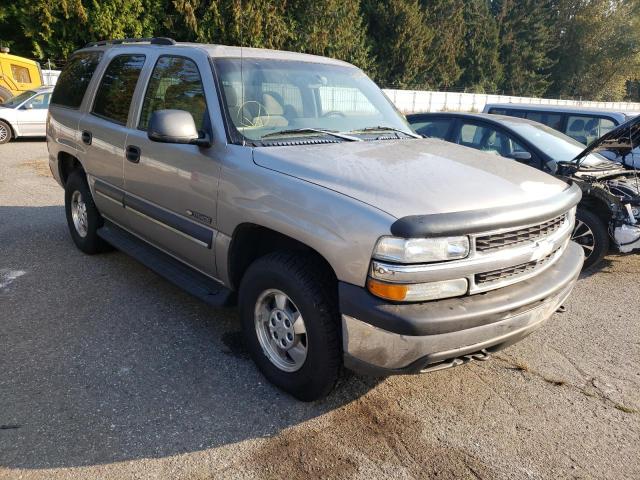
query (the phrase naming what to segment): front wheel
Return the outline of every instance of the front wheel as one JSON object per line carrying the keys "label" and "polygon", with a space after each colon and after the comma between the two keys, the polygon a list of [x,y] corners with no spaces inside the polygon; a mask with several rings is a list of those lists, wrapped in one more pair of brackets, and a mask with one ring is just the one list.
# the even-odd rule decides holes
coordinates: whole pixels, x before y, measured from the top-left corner
{"label": "front wheel", "polygon": [[610,242],[607,227],[603,221],[594,213],[588,210],[578,208],[576,215],[576,221],[574,230],[571,239],[583,247],[585,255],[584,269],[592,267],[600,263],[608,251]]}
{"label": "front wheel", "polygon": [[339,328],[339,320],[335,280],[320,259],[304,254],[277,252],[265,256],[257,260],[249,267],[242,280],[239,291],[240,316],[246,345],[255,363],[269,381],[300,400],[313,401],[329,393],[337,380],[342,362]]}

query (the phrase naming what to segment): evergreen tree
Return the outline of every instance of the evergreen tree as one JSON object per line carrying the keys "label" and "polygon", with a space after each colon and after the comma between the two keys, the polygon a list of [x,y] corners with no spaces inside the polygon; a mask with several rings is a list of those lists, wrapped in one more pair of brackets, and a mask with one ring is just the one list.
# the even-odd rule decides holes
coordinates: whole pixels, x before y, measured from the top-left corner
{"label": "evergreen tree", "polygon": [[429,49],[434,36],[434,30],[427,24],[425,12],[417,0],[364,0],[362,6],[367,24],[368,36],[376,66],[372,71],[373,76],[383,87],[406,88],[414,88],[423,84],[431,53]]}
{"label": "evergreen tree", "polygon": [[287,7],[295,33],[287,45],[287,49],[337,58],[347,61],[367,70],[372,64],[369,51],[363,19],[358,1],[328,0],[321,2],[310,2],[306,0],[292,0]]}
{"label": "evergreen tree", "polygon": [[498,23],[500,42],[500,60],[503,66],[503,73],[500,89],[509,94],[529,96],[539,96],[544,94],[550,84],[550,68],[554,65],[549,55],[557,45],[554,34],[555,30],[554,22],[555,18],[553,4],[548,0],[496,0],[492,2]]}
{"label": "evergreen tree", "polygon": [[490,0],[466,0],[464,14],[464,24],[466,28],[464,39],[464,50],[460,59],[460,66],[463,71],[458,83],[461,88],[471,92],[495,92],[501,82],[502,68],[499,57],[499,51],[500,45],[497,22],[490,10]]}
{"label": "evergreen tree", "polygon": [[551,90],[554,95],[599,100],[613,100],[625,97],[627,80],[636,78],[640,63],[640,1],[587,0],[580,2],[563,0],[559,6],[559,21],[558,34],[562,47],[555,52],[556,65],[552,72],[553,85]]}
{"label": "evergreen tree", "polygon": [[425,10],[427,24],[433,26],[434,34],[427,51],[427,66],[425,72],[424,85],[432,89],[446,89],[454,85],[459,78],[463,71],[460,64],[464,53],[464,46],[465,24],[464,20],[465,0],[423,0],[423,6]]}

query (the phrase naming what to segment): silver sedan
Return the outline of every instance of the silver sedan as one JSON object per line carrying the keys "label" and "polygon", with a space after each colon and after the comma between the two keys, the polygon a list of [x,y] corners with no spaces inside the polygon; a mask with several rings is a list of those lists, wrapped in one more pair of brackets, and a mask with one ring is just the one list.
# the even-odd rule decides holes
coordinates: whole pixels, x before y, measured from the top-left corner
{"label": "silver sedan", "polygon": [[6,143],[13,138],[22,137],[45,137],[46,133],[46,120],[51,94],[54,87],[44,87],[26,91],[19,95],[9,99],[0,104],[0,144]]}

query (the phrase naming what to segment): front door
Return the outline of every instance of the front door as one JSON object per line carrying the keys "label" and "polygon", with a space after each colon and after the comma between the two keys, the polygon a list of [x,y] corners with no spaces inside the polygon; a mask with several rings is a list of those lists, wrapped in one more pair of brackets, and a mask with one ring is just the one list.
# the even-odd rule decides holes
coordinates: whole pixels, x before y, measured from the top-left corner
{"label": "front door", "polygon": [[159,143],[148,140],[147,129],[153,111],[165,109],[179,109],[191,113],[199,130],[210,132],[210,123],[207,101],[213,101],[213,94],[205,93],[201,73],[210,68],[205,58],[195,59],[171,55],[160,55],[151,73],[142,102],[139,120],[135,129],[130,129],[126,142],[124,173],[125,180],[127,223],[134,232],[158,247],[204,273],[212,276],[216,275],[213,243],[215,238],[217,193],[220,165],[211,155],[211,150],[194,145]]}
{"label": "front door", "polygon": [[21,136],[46,136],[46,119],[51,93],[41,93],[33,97],[20,107],[17,120]]}

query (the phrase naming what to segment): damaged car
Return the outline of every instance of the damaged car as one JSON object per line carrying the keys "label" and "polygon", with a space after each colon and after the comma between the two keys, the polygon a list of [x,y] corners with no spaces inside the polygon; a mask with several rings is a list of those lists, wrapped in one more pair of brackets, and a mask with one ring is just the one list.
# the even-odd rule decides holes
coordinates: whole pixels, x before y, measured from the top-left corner
{"label": "damaged car", "polygon": [[[406,116],[414,130],[425,137],[437,138],[509,158],[555,175],[580,187],[583,194],[577,213],[573,239],[582,246],[585,252],[585,269],[597,265],[612,247],[624,254],[640,248],[640,180],[630,161],[626,161],[637,147],[640,134],[640,117],[635,118],[605,134],[585,149],[583,144],[545,125],[526,119],[490,114],[450,113],[420,113]],[[619,159],[619,163],[613,162],[602,156],[604,152]]]}

